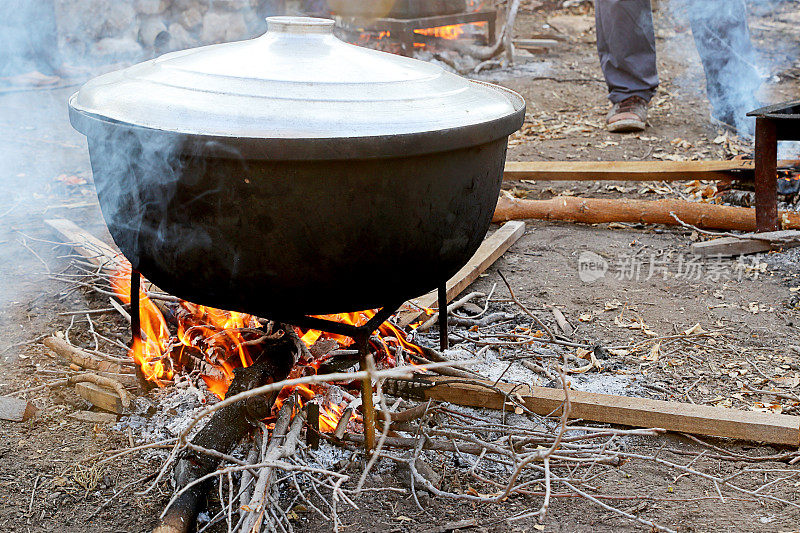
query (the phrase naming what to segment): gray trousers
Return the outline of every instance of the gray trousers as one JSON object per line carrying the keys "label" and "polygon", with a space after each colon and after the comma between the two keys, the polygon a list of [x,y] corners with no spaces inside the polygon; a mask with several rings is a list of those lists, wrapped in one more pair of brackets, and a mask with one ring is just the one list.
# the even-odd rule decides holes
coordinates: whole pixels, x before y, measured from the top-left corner
{"label": "gray trousers", "polygon": [[[690,22],[696,46],[706,74],[707,92],[715,116],[722,118],[741,114],[757,106],[754,94],[762,80],[754,67],[755,57],[747,26],[744,0],[683,0],[686,14]],[[614,104],[634,95],[650,101],[659,83],[656,62],[656,49],[650,0],[595,0],[597,43],[601,67],[609,89],[609,98]]]}

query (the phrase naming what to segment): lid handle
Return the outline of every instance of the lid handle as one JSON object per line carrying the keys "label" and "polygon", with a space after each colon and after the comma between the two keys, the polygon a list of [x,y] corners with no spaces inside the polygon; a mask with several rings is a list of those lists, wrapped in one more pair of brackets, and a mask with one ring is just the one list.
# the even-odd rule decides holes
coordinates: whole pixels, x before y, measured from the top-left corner
{"label": "lid handle", "polygon": [[277,16],[266,18],[268,30],[268,33],[277,33],[300,34],[332,34],[333,29],[335,22],[331,19],[308,17]]}

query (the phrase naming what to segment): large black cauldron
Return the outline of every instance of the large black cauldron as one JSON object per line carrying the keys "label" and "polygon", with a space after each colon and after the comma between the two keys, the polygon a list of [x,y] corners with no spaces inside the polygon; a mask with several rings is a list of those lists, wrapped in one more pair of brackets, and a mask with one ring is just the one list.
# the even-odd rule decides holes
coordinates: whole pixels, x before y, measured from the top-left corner
{"label": "large black cauldron", "polygon": [[[453,275],[474,253],[488,229],[502,179],[508,136],[522,124],[525,103],[512,91],[461,79],[425,63],[348,46],[329,35],[329,22],[316,19],[272,19],[269,32],[260,39],[175,54],[91,81],[70,100],[71,123],[87,136],[99,202],[113,238],[132,265],[162,289],[190,301],[282,320],[304,314],[340,313],[397,304],[432,289]],[[270,70],[262,64],[243,83],[241,74],[224,70],[247,54],[260,54]],[[345,65],[338,73],[352,82],[313,79],[332,62]]]}

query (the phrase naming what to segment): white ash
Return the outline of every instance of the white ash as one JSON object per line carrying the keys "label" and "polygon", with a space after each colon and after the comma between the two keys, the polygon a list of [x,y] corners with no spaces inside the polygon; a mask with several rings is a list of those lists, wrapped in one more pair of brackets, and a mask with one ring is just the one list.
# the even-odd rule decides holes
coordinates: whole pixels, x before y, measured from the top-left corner
{"label": "white ash", "polygon": [[322,440],[317,450],[308,448],[306,452],[310,460],[308,463],[311,467],[326,469],[336,469],[337,467],[350,461],[353,454],[354,453],[341,447],[330,444],[326,441]]}
{"label": "white ash", "polygon": [[[120,432],[130,427],[138,444],[149,443],[176,437],[187,428],[195,416],[210,403],[218,401],[201,380],[197,387],[188,377],[178,377],[174,385],[152,390],[146,397],[135,398],[132,408],[132,414],[122,417],[114,428]],[[203,421],[193,429],[193,434],[203,427]]]}
{"label": "white ash", "polygon": [[570,384],[573,389],[586,392],[624,396],[651,396],[646,390],[639,385],[638,380],[642,380],[646,379],[641,374],[637,375],[623,375],[604,373],[589,373],[585,374],[569,375]]}

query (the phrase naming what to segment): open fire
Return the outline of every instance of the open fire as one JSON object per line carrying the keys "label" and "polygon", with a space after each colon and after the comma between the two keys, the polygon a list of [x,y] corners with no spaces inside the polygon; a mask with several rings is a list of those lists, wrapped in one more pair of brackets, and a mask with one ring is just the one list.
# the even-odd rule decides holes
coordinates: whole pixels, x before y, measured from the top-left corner
{"label": "open fire", "polygon": [[461,3],[463,11],[457,12],[446,10],[436,14],[427,10],[418,11],[410,10],[403,10],[404,16],[390,14],[385,18],[346,15],[339,18],[338,23],[345,39],[355,44],[380,49],[384,51],[406,55],[412,55],[415,50],[422,50],[451,49],[455,46],[455,41],[462,41],[466,44],[491,44],[495,37],[496,10],[492,9],[484,9],[485,1],[471,0]]}
{"label": "open fire", "polygon": [[[266,331],[258,318],[250,314],[221,310],[181,300],[156,304],[141,288],[139,297],[142,339],[134,342],[129,353],[138,366],[144,379],[161,387],[173,379],[177,373],[189,369],[199,370],[201,377],[211,392],[223,400],[234,377],[234,370],[251,366],[258,357],[260,344],[265,340],[283,334]],[[328,348],[321,354],[310,359],[302,358],[291,371],[290,378],[315,374],[320,367],[335,357],[334,348],[347,348],[355,342],[346,336],[315,330],[294,329],[306,346],[310,348],[325,342]],[[295,393],[301,404],[317,400],[320,404],[320,431],[333,432],[344,412],[344,406],[331,401],[327,385],[301,386],[284,388],[279,395],[275,405],[277,411],[284,400]],[[407,340],[404,332],[386,321],[369,341],[379,367],[390,368],[397,365],[396,354],[406,352],[422,355],[423,349]],[[130,284],[131,266],[126,260],[110,277],[115,294],[123,303],[130,304]],[[363,325],[376,314],[374,310],[360,312],[318,316],[323,319],[358,326]],[[170,323],[176,333],[170,331]]]}
{"label": "open fire", "polygon": [[[467,23],[448,25],[430,28],[424,28],[413,30],[416,35],[452,41],[476,34],[481,31],[485,31],[486,22],[478,22],[474,23]],[[379,41],[389,41],[395,38],[391,31],[384,31],[374,32],[362,31],[359,37],[358,44],[363,45]],[[415,42],[413,47],[422,49],[430,46],[423,42]]]}

